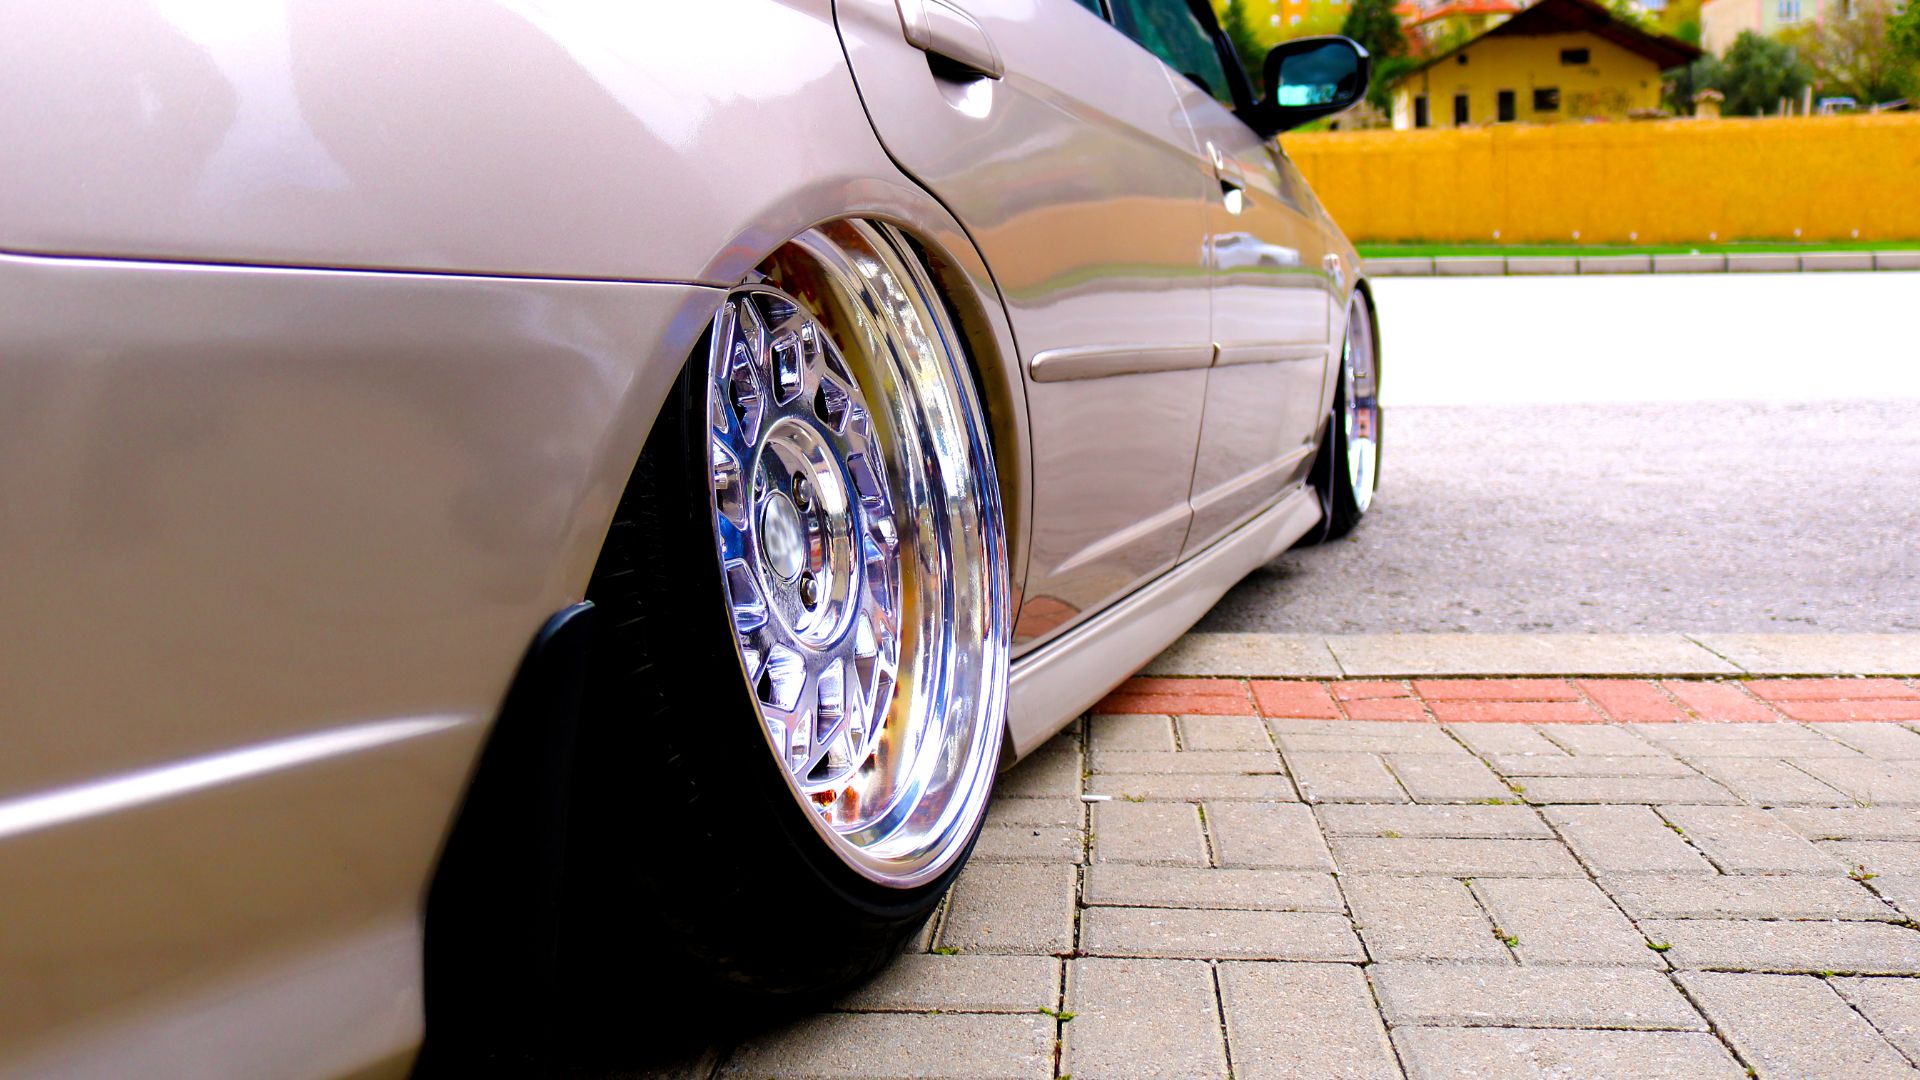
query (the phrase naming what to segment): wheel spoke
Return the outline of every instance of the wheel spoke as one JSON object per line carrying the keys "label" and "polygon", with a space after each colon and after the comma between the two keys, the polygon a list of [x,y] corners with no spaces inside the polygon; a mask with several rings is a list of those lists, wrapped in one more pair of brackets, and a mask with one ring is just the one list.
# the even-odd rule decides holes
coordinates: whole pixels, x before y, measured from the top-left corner
{"label": "wheel spoke", "polygon": [[[865,226],[838,222],[788,245],[814,262],[795,273],[805,304],[775,286],[789,280],[775,263],[766,282],[735,288],[714,319],[708,365],[708,475],[715,540],[743,670],[771,749],[812,820],[850,866],[887,884],[918,884],[957,854],[979,819],[997,751],[1009,624],[1004,543],[985,425],[944,314],[926,303],[932,285],[899,257],[905,241]],[[838,314],[831,333],[821,311]]]}

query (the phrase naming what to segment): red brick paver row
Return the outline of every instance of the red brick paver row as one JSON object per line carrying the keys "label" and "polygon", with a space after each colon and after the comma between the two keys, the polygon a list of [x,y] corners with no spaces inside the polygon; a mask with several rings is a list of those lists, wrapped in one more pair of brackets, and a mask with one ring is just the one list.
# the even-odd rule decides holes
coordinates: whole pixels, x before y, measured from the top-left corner
{"label": "red brick paver row", "polygon": [[1094,707],[1094,713],[1244,715],[1297,719],[1522,723],[1665,723],[1680,722],[1755,723],[1843,721],[1920,722],[1920,687],[1911,679],[1765,679],[1739,680],[1655,679],[1502,679],[1292,680],[1209,678],[1134,678],[1121,685]]}

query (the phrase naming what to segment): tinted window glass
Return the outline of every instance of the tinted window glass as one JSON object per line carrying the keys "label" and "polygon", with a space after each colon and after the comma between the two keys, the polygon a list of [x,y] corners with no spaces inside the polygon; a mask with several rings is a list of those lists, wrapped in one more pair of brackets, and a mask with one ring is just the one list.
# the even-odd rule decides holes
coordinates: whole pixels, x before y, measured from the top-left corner
{"label": "tinted window glass", "polygon": [[1090,11],[1104,18],[1104,13],[1101,5],[1100,0],[1077,0],[1077,2]]}
{"label": "tinted window glass", "polygon": [[1209,32],[1183,0],[1111,0],[1115,22],[1128,35],[1229,107],[1233,105],[1232,91],[1218,51]]}

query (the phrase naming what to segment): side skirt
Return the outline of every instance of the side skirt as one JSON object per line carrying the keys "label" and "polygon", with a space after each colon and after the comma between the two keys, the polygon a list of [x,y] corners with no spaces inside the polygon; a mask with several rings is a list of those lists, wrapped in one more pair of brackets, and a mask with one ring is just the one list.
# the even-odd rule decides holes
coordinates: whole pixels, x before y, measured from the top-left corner
{"label": "side skirt", "polygon": [[1003,766],[1031,752],[1173,642],[1204,615],[1234,585],[1254,569],[1280,554],[1322,520],[1322,509],[1313,488],[1301,486],[1250,521],[1058,641],[1016,661],[1010,676],[1007,744]]}

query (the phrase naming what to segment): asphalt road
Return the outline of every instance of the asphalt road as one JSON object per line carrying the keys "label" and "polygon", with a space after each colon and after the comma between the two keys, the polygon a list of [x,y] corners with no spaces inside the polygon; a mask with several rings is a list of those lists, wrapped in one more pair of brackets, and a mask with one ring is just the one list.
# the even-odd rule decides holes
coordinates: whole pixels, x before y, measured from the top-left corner
{"label": "asphalt road", "polygon": [[1383,478],[1375,508],[1351,538],[1321,548],[1292,551],[1243,581],[1198,627],[1206,631],[1920,632],[1920,332],[1920,274],[1389,280],[1380,287],[1388,411]]}

